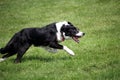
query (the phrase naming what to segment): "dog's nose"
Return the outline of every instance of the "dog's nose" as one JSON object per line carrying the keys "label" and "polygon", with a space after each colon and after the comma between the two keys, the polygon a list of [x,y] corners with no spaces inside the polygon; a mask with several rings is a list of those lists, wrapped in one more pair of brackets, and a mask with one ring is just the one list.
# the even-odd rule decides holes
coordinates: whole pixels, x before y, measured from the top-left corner
{"label": "dog's nose", "polygon": [[85,35],[85,33],[82,34]]}

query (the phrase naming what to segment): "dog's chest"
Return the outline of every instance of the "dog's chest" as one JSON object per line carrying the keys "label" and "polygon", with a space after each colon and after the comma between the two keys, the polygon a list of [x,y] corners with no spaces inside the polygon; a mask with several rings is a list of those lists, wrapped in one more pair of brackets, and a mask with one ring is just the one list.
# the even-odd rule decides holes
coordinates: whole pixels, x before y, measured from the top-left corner
{"label": "dog's chest", "polygon": [[57,32],[56,35],[57,37],[57,41],[60,42],[64,41],[65,39],[60,32]]}

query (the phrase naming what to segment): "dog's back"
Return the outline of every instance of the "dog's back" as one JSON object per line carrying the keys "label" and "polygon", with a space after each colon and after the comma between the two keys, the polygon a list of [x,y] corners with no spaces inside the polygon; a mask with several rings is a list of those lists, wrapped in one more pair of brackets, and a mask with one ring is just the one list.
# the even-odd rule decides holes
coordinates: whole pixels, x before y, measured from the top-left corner
{"label": "dog's back", "polygon": [[[63,45],[60,45],[59,42],[61,42],[68,38],[72,38],[74,41],[79,42],[78,38],[82,37],[85,34],[82,32],[78,31],[76,27],[69,22],[65,21],[62,22],[55,23],[51,23],[51,24],[45,26],[42,28],[25,28],[15,34],[7,44],[5,47],[0,49],[0,53],[4,54],[6,55],[2,55],[4,56],[0,59],[0,62],[5,60],[7,58],[17,53],[17,58],[15,59],[15,63],[21,62],[21,59],[22,57],[29,48],[32,45],[40,47],[39,46],[49,47],[55,49],[62,49],[64,50],[71,55],[74,55],[74,52],[67,47]],[[6,52],[8,54],[5,54]]]}

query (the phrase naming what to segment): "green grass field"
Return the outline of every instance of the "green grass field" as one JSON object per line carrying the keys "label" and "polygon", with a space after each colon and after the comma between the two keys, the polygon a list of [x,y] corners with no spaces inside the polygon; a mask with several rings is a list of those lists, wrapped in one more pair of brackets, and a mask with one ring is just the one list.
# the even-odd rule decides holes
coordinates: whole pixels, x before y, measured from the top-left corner
{"label": "green grass field", "polygon": [[[73,41],[74,40],[69,40],[62,43],[60,43],[69,47],[69,48],[73,50],[76,54],[75,56],[71,56],[69,55],[65,52],[61,50],[59,50],[59,52],[55,54],[50,53],[41,48],[37,47],[33,47],[33,46],[27,51],[22,60],[22,63],[18,64],[14,64],[13,62],[16,57],[16,56],[11,57],[5,61],[0,63],[0,80],[120,80],[120,0],[0,0],[0,47],[4,47],[7,42],[8,42],[13,35],[15,33],[23,28],[32,27],[41,27],[52,22],[62,21],[66,20],[71,22],[76,26],[82,31],[86,33],[86,34],[87,35],[80,39],[82,41],[78,44]],[[2,57],[1,53],[0,57]]]}

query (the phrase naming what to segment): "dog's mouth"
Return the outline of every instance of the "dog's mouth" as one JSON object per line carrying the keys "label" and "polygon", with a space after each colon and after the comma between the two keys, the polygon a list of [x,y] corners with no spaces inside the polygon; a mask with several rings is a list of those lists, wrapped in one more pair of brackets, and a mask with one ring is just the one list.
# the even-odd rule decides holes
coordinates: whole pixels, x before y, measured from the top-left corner
{"label": "dog's mouth", "polygon": [[81,38],[81,36],[75,36],[71,38],[76,42],[79,43],[79,38]]}
{"label": "dog's mouth", "polygon": [[79,38],[80,38],[86,34],[82,32],[80,32],[78,33],[71,38],[76,42],[79,43]]}

